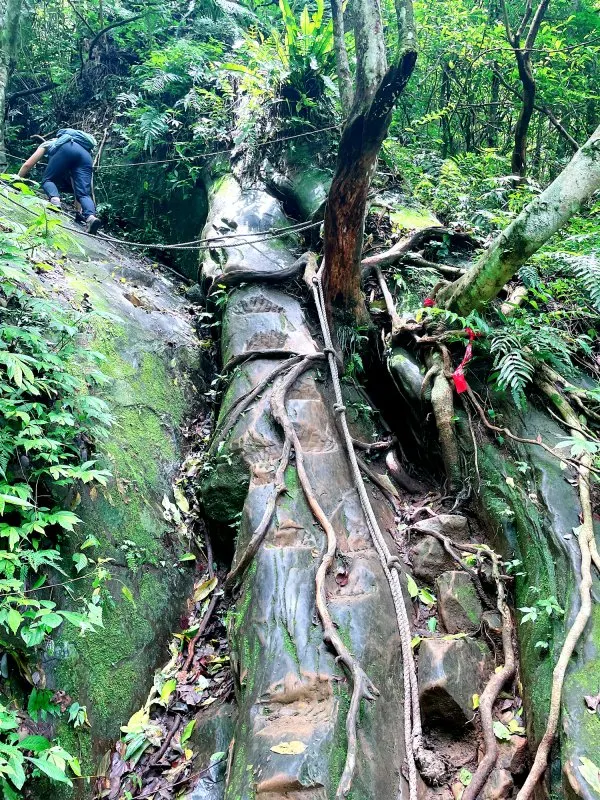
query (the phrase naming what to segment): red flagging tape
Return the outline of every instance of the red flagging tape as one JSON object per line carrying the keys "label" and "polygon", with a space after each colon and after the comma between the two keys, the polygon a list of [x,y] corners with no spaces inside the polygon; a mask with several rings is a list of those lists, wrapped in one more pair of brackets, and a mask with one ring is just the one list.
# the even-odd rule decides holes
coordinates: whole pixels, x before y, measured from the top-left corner
{"label": "red flagging tape", "polygon": [[465,332],[467,333],[469,339],[463,359],[452,375],[453,380],[456,391],[459,394],[467,391],[469,387],[464,374],[464,369],[472,357],[472,343],[476,336],[476,333],[470,328],[465,328]]}

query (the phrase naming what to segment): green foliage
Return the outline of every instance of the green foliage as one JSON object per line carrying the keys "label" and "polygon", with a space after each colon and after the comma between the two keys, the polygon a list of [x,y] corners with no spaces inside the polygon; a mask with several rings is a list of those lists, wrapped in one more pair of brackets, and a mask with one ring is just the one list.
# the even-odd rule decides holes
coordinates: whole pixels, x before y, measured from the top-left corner
{"label": "green foliage", "polygon": [[[4,655],[1,663],[3,676],[15,679],[45,639],[66,622],[78,628],[81,634],[102,627],[102,588],[109,576],[103,564],[78,551],[73,557],[76,574],[86,569],[92,589],[91,598],[75,593],[60,549],[65,538],[73,533],[80,520],[69,507],[81,484],[106,484],[109,474],[86,456],[91,448],[106,436],[111,419],[105,404],[90,393],[106,379],[98,369],[100,355],[88,349],[82,340],[84,316],[62,311],[51,301],[35,296],[25,253],[32,248],[32,234],[23,238],[0,232],[0,456],[0,642]],[[29,737],[19,743],[17,711],[0,706],[0,773],[5,796],[17,797],[29,776],[40,774],[70,785],[66,772],[67,765],[78,775],[78,763],[68,752],[41,737]],[[61,714],[49,690],[33,689],[29,695],[27,710],[33,721]],[[50,576],[61,584],[79,606],[77,611],[61,609],[46,589]],[[80,706],[70,718],[76,724],[83,724],[88,717]]]}

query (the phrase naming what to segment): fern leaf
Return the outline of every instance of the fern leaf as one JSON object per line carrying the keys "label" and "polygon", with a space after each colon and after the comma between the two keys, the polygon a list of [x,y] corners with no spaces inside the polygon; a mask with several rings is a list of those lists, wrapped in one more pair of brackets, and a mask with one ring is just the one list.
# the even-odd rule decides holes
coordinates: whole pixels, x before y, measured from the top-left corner
{"label": "fern leaf", "polygon": [[600,311],[600,259],[594,255],[587,255],[585,256],[574,256],[569,258],[569,263],[573,273],[580,284],[589,296],[596,309]]}

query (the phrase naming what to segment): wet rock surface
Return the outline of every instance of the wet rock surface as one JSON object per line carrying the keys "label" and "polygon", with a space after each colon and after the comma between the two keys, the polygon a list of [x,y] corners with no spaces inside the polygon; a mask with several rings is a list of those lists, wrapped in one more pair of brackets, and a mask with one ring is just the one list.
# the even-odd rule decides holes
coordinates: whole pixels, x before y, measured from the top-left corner
{"label": "wet rock surface", "polygon": [[[68,541],[74,553],[90,535],[99,540],[93,558],[106,559],[113,579],[109,584],[112,600],[104,605],[104,630],[81,637],[73,627],[62,626],[41,655],[46,688],[60,689],[87,707],[91,727],[60,724],[57,733],[63,746],[81,757],[84,774],[96,774],[100,758],[119,735],[120,729],[147,694],[156,664],[164,658],[164,647],[179,618],[191,580],[191,571],[179,563],[179,556],[188,549],[165,520],[162,498],[172,492],[172,479],[184,454],[180,428],[196,397],[191,383],[203,388],[198,343],[186,305],[174,282],[142,259],[137,260],[106,243],[72,231],[64,260],[40,276],[40,294],[82,313],[82,327],[90,348],[105,355],[100,367],[110,380],[99,391],[115,420],[108,439],[101,445],[102,457],[97,467],[109,469],[113,476],[107,487],[91,492],[82,485],[76,513],[83,521]],[[80,611],[79,600],[73,601],[58,588],[58,607]],[[52,787],[52,798],[73,796],[73,789],[57,784]],[[77,797],[90,797],[92,787],[78,780]],[[32,218],[24,213],[14,223],[25,226]],[[120,588],[126,587],[134,600],[127,602]],[[14,206],[4,207],[0,196],[0,207],[12,216]],[[71,563],[66,543],[64,564]]]}
{"label": "wet rock surface", "polygon": [[[294,798],[323,800],[334,795],[346,755],[345,720],[351,686],[322,639],[322,627],[315,613],[315,576],[324,546],[324,535],[309,509],[292,460],[285,473],[286,491],[278,501],[263,544],[244,575],[229,630],[239,712],[226,794],[227,800]],[[358,798],[392,798],[397,794],[403,755],[402,731],[398,721],[402,706],[402,670],[396,621],[389,589],[367,527],[336,426],[331,395],[321,377],[325,364],[305,373],[288,393],[286,408],[304,452],[305,467],[317,499],[337,533],[339,557],[327,583],[328,605],[342,638],[382,694],[373,705],[364,704],[359,729],[358,765],[351,792]],[[299,300],[283,292],[255,282],[231,293],[223,321],[222,353],[226,364],[260,350],[263,357],[249,359],[233,370],[220,414],[214,452],[218,449],[219,431],[230,429],[210,477],[201,488],[205,511],[224,522],[241,514],[234,566],[239,562],[275,491],[274,478],[282,451],[282,436],[269,411],[272,389],[270,383],[233,425],[231,413],[244,397],[285,362],[285,354],[314,354],[319,350]],[[394,526],[393,511],[379,499],[374,503],[384,531]],[[290,741],[297,743],[292,754],[282,754],[271,748]],[[273,205],[273,198],[252,195],[259,208]],[[260,267],[266,273],[279,267],[263,257]],[[256,269],[255,255],[245,263],[250,271]]]}
{"label": "wet rock surface", "polygon": [[459,570],[443,572],[436,581],[439,614],[446,631],[450,634],[465,632],[475,633],[480,627],[483,608],[470,577],[466,572]]}
{"label": "wet rock surface", "polygon": [[513,781],[510,773],[507,769],[496,768],[492,772],[484,788],[481,793],[481,800],[505,800],[512,797],[513,789]]}
{"label": "wet rock surface", "polygon": [[423,716],[426,723],[448,727],[461,728],[474,718],[473,695],[481,692],[487,669],[488,652],[484,645],[470,638],[448,639],[425,639],[420,643],[418,662],[419,696]]}
{"label": "wet rock surface", "polygon": [[413,570],[415,576],[432,585],[441,574],[455,566],[455,562],[447,552],[439,541],[432,536],[419,534],[416,542],[412,546],[410,551]]}

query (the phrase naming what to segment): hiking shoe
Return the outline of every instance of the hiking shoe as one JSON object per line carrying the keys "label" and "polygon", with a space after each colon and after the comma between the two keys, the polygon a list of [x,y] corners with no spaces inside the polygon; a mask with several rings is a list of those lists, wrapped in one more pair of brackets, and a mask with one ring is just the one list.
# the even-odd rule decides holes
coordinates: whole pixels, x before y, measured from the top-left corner
{"label": "hiking shoe", "polygon": [[60,197],[56,196],[55,197],[51,197],[49,203],[57,209],[60,210],[62,206],[61,205],[61,201]]}
{"label": "hiking shoe", "polygon": [[90,215],[86,220],[86,231],[91,234],[96,234],[102,224],[100,220],[95,215]]}

